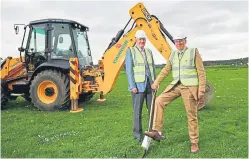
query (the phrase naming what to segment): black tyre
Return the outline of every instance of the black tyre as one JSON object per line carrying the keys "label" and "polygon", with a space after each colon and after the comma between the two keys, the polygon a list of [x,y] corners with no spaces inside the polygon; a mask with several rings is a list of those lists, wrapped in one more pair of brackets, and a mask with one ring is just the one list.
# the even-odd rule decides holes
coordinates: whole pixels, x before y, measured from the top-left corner
{"label": "black tyre", "polygon": [[7,104],[8,100],[7,94],[1,86],[1,108],[2,110],[7,108]]}
{"label": "black tyre", "polygon": [[35,76],[30,86],[30,96],[31,100],[35,107],[36,107],[41,110],[46,111],[53,111],[67,109],[69,105],[70,101],[69,97],[70,93],[69,80],[67,76],[60,72],[55,70],[45,70]]}

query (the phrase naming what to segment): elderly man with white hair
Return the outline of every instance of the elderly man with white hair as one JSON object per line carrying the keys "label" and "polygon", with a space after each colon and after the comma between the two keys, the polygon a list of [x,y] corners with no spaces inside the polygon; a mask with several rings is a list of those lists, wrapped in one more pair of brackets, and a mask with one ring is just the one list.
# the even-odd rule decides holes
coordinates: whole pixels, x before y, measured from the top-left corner
{"label": "elderly man with white hair", "polygon": [[145,98],[148,111],[149,113],[150,111],[150,107],[152,100],[152,90],[151,86],[153,83],[156,76],[155,69],[155,67],[153,57],[151,50],[147,48],[145,48],[146,39],[146,35],[144,31],[142,30],[138,30],[135,35],[136,39],[136,43],[135,46],[129,48],[126,53],[126,72],[128,79],[129,87],[129,91],[131,91],[132,100],[133,106],[133,134],[134,138],[140,142],[141,142],[143,137],[142,134],[142,120],[141,122],[142,114],[142,108]]}

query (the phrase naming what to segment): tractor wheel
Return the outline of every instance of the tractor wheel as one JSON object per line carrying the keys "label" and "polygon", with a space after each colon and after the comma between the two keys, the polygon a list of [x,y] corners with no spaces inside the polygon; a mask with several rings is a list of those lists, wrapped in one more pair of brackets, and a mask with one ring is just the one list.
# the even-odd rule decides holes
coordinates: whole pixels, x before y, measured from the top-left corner
{"label": "tractor wheel", "polygon": [[34,77],[30,87],[30,94],[31,100],[35,107],[36,107],[41,110],[46,111],[51,111],[62,110],[68,108],[70,100],[69,96],[70,94],[69,80],[67,76],[62,73],[58,71],[54,70],[45,70]]}
{"label": "tractor wheel", "polygon": [[79,103],[86,102],[90,100],[94,95],[94,93],[90,92],[88,93],[84,93],[79,95]]}
{"label": "tractor wheel", "polygon": [[3,91],[5,90],[1,87],[1,108],[2,110],[7,108],[7,104],[8,100],[7,93]]}

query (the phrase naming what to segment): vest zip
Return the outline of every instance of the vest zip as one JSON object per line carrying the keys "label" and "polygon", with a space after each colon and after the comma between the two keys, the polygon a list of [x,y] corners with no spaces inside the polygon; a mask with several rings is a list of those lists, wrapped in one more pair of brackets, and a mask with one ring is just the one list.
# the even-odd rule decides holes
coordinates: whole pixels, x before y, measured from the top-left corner
{"label": "vest zip", "polygon": [[180,65],[181,59],[179,59],[179,54],[178,56],[179,66],[178,70],[179,68],[179,74],[178,78],[179,76],[179,80],[181,83],[180,74]]}

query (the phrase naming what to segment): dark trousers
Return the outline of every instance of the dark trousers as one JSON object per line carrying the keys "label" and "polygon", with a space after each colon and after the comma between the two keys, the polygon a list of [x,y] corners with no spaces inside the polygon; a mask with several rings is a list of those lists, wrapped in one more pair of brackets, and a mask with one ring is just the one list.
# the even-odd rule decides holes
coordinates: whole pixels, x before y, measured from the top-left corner
{"label": "dark trousers", "polygon": [[146,101],[147,108],[149,113],[147,114],[150,114],[150,108],[152,100],[152,90],[150,84],[149,84],[150,82],[148,80],[147,85],[145,91],[146,92],[141,92],[135,93],[137,94],[132,93],[133,111],[133,134],[136,139],[142,139],[142,109],[144,101],[145,99]]}

